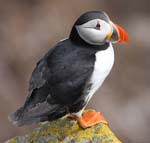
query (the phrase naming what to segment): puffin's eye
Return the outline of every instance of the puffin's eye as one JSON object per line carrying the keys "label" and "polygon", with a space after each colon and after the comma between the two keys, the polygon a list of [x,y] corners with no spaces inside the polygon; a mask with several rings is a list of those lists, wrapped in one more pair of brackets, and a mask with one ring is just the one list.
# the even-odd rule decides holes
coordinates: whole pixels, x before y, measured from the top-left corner
{"label": "puffin's eye", "polygon": [[101,26],[100,23],[97,23],[96,27],[95,28],[95,29],[100,30]]}

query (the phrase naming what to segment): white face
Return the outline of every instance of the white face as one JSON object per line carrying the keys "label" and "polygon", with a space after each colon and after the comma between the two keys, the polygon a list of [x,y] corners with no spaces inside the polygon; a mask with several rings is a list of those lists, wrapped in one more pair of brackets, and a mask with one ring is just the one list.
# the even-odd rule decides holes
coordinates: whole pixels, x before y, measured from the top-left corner
{"label": "white face", "polygon": [[105,43],[106,41],[106,36],[111,33],[113,32],[113,30],[111,24],[108,23],[103,20],[99,19],[93,19],[95,20],[88,21],[88,22],[78,26],[76,26],[77,31],[80,37],[85,41],[90,44],[95,45],[101,45]]}

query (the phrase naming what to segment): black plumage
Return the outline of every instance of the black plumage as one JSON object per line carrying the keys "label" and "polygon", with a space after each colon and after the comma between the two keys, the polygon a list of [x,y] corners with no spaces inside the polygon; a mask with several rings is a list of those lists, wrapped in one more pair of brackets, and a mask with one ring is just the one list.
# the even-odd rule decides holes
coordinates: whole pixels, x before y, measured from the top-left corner
{"label": "black plumage", "polygon": [[52,120],[63,116],[67,114],[67,113],[71,113],[79,111],[86,104],[84,101],[83,92],[86,84],[92,74],[95,60],[95,54],[98,50],[107,48],[108,44],[101,46],[101,48],[95,48],[90,46],[86,47],[76,44],[69,39],[66,40],[59,43],[53,48],[38,62],[36,67],[33,72],[32,75],[29,86],[29,94],[25,103],[23,107],[16,112],[11,114],[11,118],[16,121],[17,125],[29,124],[33,122],[37,122],[41,121]]}

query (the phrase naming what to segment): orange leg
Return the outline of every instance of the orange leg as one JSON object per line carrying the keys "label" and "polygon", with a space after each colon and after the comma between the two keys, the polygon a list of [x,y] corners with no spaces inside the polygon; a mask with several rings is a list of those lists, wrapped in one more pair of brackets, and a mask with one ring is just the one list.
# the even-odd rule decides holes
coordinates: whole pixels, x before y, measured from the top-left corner
{"label": "orange leg", "polygon": [[96,112],[95,110],[89,111],[85,110],[82,117],[80,117],[80,118],[73,115],[69,116],[72,118],[77,120],[79,124],[82,128],[87,128],[95,125],[99,123],[101,123],[108,124],[108,123],[104,117],[102,116],[100,112]]}

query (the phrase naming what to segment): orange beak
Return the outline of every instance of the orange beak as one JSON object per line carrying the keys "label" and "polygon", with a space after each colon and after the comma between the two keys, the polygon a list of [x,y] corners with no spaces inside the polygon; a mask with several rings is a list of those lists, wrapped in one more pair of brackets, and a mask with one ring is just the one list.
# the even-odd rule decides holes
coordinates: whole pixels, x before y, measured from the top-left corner
{"label": "orange beak", "polygon": [[129,42],[129,38],[128,35],[122,27],[116,24],[114,24],[118,33],[119,41],[118,39],[117,43],[128,43]]}

